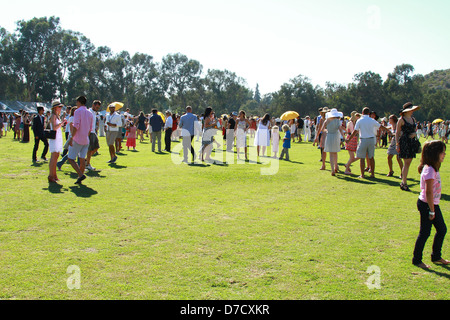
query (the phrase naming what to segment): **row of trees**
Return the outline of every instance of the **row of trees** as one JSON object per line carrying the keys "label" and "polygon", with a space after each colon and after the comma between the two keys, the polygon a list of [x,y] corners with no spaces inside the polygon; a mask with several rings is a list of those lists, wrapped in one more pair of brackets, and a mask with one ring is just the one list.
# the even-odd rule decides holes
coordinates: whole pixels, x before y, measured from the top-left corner
{"label": "row of trees", "polygon": [[420,120],[441,117],[450,118],[449,93],[447,89],[429,89],[425,84],[425,76],[414,74],[414,67],[407,64],[397,66],[384,82],[379,74],[370,71],[354,75],[354,82],[347,85],[332,83],[327,83],[325,87],[313,86],[307,77],[300,75],[281,86],[277,92],[261,95],[257,84],[255,91],[248,88],[246,81],[231,71],[210,69],[204,72],[201,63],[180,53],[168,54],[158,63],[148,54],[138,53],[131,55],[126,51],[115,54],[107,46],[96,47],[82,34],[61,28],[59,18],[49,17],[17,22],[17,29],[14,34],[0,27],[0,99],[7,100],[40,101],[48,102],[57,97],[66,104],[73,104],[74,99],[81,94],[104,101],[122,101],[135,113],[141,110],[148,112],[154,107],[181,112],[187,104],[202,109],[211,105],[219,115],[242,109],[251,114],[270,114],[279,115],[288,110],[298,111],[302,115],[316,116],[318,107],[336,108],[347,114],[366,105],[381,115],[396,114],[405,101],[425,106],[417,115]]}

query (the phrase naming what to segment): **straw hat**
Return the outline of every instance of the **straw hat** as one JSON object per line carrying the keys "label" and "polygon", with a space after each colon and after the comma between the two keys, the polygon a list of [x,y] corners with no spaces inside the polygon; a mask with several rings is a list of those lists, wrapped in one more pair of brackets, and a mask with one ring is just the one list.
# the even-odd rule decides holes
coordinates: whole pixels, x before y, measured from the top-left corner
{"label": "straw hat", "polygon": [[63,107],[63,104],[58,100],[54,100],[52,103],[52,109],[58,107]]}

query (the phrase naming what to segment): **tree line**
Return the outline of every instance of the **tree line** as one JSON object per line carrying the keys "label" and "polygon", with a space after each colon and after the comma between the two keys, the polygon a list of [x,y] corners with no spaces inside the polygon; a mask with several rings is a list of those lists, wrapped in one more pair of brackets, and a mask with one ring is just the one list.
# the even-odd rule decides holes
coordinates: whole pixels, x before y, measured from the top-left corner
{"label": "tree line", "polygon": [[277,116],[288,110],[298,111],[302,116],[315,116],[319,107],[335,108],[347,114],[367,106],[382,116],[396,114],[407,100],[423,107],[414,115],[420,120],[439,118],[450,119],[450,96],[448,88],[437,88],[428,86],[429,80],[422,75],[414,75],[414,66],[407,64],[397,65],[384,81],[379,74],[369,71],[356,74],[352,83],[346,85],[328,82],[324,87],[314,86],[306,76],[300,75],[281,85],[278,91],[262,95],[257,84],[255,90],[249,89],[245,79],[228,70],[209,69],[204,73],[202,64],[180,53],[168,54],[158,63],[150,54],[138,53],[132,55],[128,52],[113,53],[111,49],[105,46],[96,47],[88,38],[79,32],[62,29],[59,17],[44,17],[18,21],[16,30],[13,34],[0,27],[0,99],[43,102],[48,102],[56,98],[67,104],[73,104],[76,97],[82,94],[92,99],[99,99],[106,102],[122,101],[135,113],[142,111],[149,113],[152,108],[181,112],[188,104],[201,110],[211,105],[218,115],[244,109],[249,114],[261,115],[265,113]]}

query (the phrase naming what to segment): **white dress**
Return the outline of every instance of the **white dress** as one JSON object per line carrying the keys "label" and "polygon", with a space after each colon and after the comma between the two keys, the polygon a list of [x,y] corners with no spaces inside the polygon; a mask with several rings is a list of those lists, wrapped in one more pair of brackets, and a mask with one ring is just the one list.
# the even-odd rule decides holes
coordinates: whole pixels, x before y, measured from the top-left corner
{"label": "white dress", "polygon": [[271,135],[272,143],[272,151],[275,153],[279,151],[279,146],[280,138],[279,129],[272,129],[272,137]]}
{"label": "white dress", "polygon": [[[54,139],[48,139],[49,143],[49,152],[51,153],[55,153],[55,152],[59,153],[63,152],[63,141],[61,128],[60,127],[57,131],[56,129],[56,138]],[[58,119],[56,119],[56,123],[59,124],[62,122]],[[50,126],[53,131],[53,127],[51,123]]]}
{"label": "white dress", "polygon": [[246,138],[247,136],[246,132],[247,124],[245,120],[243,121],[239,121],[237,125],[236,136],[236,148],[243,148],[247,146],[246,142]]}
{"label": "white dress", "polygon": [[270,124],[269,120],[265,126],[261,121],[258,126],[254,143],[255,146],[270,146],[270,140],[269,125]]}

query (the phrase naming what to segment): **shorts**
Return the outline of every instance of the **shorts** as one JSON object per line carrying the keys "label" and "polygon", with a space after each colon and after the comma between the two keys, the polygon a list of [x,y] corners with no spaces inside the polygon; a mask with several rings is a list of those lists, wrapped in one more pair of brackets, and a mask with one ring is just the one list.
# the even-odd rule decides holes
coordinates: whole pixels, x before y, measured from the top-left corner
{"label": "shorts", "polygon": [[96,134],[91,132],[89,135],[89,147],[88,151],[93,151],[99,149],[100,147],[98,138]]}
{"label": "shorts", "polygon": [[74,160],[78,157],[77,156],[81,159],[85,159],[86,158],[89,146],[90,145],[80,145],[74,141],[72,141],[72,146],[69,146],[68,157],[70,159]]}
{"label": "shorts", "polygon": [[118,136],[119,131],[107,131],[106,134],[106,138],[107,144],[108,146],[115,145],[115,141],[117,136]]}
{"label": "shorts", "polygon": [[360,141],[356,151],[356,157],[360,159],[365,159],[367,154],[369,158],[370,159],[374,158],[376,139],[375,137],[372,138],[360,138]]}

